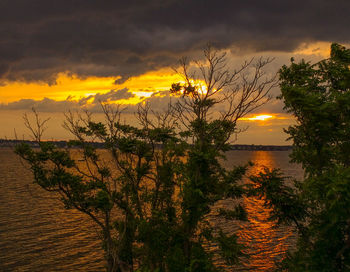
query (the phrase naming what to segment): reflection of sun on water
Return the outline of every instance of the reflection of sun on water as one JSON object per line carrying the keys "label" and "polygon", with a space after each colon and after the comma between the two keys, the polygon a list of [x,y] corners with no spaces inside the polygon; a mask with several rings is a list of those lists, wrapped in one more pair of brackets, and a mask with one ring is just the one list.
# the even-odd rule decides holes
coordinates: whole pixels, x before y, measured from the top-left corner
{"label": "reflection of sun on water", "polygon": [[[285,240],[289,238],[292,234],[291,229],[284,229],[276,228],[274,223],[269,221],[269,218],[271,210],[264,206],[264,201],[265,200],[253,197],[244,198],[243,202],[248,214],[248,221],[243,224],[238,232],[239,242],[246,246],[245,252],[251,256],[243,262],[243,266],[250,269],[250,271],[271,271],[274,266],[274,262],[282,257],[289,247]],[[258,161],[260,165],[254,165],[250,173],[252,174],[256,174],[263,169],[263,166],[270,168],[276,167],[274,159],[271,155],[271,152],[262,151],[258,151],[253,154],[252,162]]]}

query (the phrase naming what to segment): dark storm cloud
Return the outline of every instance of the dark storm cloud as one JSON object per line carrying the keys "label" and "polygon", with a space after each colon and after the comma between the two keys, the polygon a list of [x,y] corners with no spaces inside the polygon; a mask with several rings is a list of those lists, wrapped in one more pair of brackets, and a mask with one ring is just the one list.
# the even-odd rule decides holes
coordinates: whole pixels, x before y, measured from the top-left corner
{"label": "dark storm cloud", "polygon": [[348,13],[350,9],[350,1],[324,1],[314,0],[306,1],[226,1],[184,0],[112,1],[94,0],[0,0],[0,77],[7,80],[44,81],[54,83],[55,75],[60,72],[75,73],[82,77],[93,75],[100,76],[112,76],[120,75],[124,78],[169,65],[174,65],[180,56],[194,54],[210,41],[220,48],[226,48],[232,46],[247,48],[253,52],[272,51],[289,51],[306,41],[327,41],[348,42],[350,17]]}

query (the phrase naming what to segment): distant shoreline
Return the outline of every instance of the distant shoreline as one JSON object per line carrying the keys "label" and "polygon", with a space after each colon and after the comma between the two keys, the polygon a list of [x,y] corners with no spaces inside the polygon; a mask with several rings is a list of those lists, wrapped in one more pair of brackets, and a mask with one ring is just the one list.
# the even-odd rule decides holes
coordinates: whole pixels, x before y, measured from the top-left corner
{"label": "distant shoreline", "polygon": [[[287,151],[292,150],[292,146],[288,145],[258,145],[250,144],[252,145],[246,144],[233,144],[235,145],[231,145],[231,149],[229,150],[246,151]],[[0,139],[0,148],[7,147],[13,147],[20,143],[24,142],[28,144],[32,147],[39,147],[37,142],[28,140],[14,140]],[[57,147],[61,148],[65,148],[68,147],[68,141],[46,141],[49,142],[54,143]],[[104,143],[99,143],[96,142],[92,143],[96,148],[104,149]]]}

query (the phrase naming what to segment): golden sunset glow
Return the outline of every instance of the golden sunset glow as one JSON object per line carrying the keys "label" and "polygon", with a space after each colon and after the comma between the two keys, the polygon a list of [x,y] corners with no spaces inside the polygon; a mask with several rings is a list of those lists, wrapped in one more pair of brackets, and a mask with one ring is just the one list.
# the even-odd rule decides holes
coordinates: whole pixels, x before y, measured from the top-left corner
{"label": "golden sunset glow", "polygon": [[276,116],[268,114],[261,114],[259,115],[255,115],[251,117],[246,117],[240,118],[240,120],[249,121],[263,121],[271,119],[275,119],[276,117]]}
{"label": "golden sunset glow", "polygon": [[152,92],[159,91],[164,91],[169,90],[172,83],[181,81],[182,77],[174,72],[171,68],[165,68],[155,71],[151,71],[142,75],[129,78],[125,83],[116,86],[123,88],[128,88],[132,91],[148,91]]}
{"label": "golden sunset glow", "polygon": [[304,43],[299,46],[296,50],[294,50],[293,54],[308,55],[318,55],[324,57],[324,58],[329,57],[330,51],[330,42],[316,42],[314,43]]}
{"label": "golden sunset glow", "polygon": [[[208,91],[205,85],[203,80],[199,80],[193,81],[195,80],[190,80],[191,85],[195,87],[196,90],[199,95],[205,95]],[[176,81],[183,85],[187,85],[187,82],[183,81],[185,80]],[[185,90],[182,88],[179,95],[183,95]],[[211,90],[214,91],[215,89]]]}
{"label": "golden sunset glow", "polygon": [[0,87],[0,102],[7,103],[24,99],[29,99],[40,100],[46,97],[58,101],[66,100],[69,96],[69,100],[78,100],[98,93],[103,94],[113,90],[128,88],[129,92],[136,96],[128,99],[120,99],[116,103],[127,104],[137,104],[145,98],[149,97],[155,92],[169,90],[172,83],[181,81],[181,77],[168,68],[150,72],[144,74],[139,76],[130,78],[122,84],[115,84],[116,80],[120,79],[120,76],[112,77],[94,77],[80,78],[75,75],[71,76],[66,73],[57,74],[56,83],[52,85],[45,83],[8,82]]}
{"label": "golden sunset glow", "polygon": [[84,79],[78,78],[76,75],[70,76],[65,73],[59,73],[56,79],[56,84],[52,85],[45,83],[36,83],[14,82],[9,82],[5,85],[0,86],[0,102],[5,103],[16,101],[20,99],[30,99],[39,100],[45,97],[56,100],[64,100],[68,97],[73,100],[77,99],[98,93],[105,93],[115,88],[114,82],[121,77],[91,77]]}

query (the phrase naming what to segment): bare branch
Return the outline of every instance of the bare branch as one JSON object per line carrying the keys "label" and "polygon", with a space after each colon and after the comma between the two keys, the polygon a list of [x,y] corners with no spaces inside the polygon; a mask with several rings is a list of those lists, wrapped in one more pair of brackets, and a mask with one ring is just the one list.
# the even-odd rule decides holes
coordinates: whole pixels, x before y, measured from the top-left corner
{"label": "bare branch", "polygon": [[[179,102],[174,106],[175,112],[174,114],[185,127],[189,128],[189,124],[196,119],[210,120],[220,112],[220,119],[230,121],[236,123],[238,119],[242,117],[271,100],[269,94],[270,90],[276,86],[276,75],[272,76],[267,76],[263,69],[274,60],[270,58],[253,58],[243,63],[239,69],[231,70],[227,66],[226,53],[214,49],[209,45],[204,50],[205,62],[195,61],[196,67],[200,74],[200,78],[190,77],[197,73],[193,72],[190,76],[188,60],[183,58],[181,61],[181,75],[185,80],[186,83],[184,87],[191,86],[195,86],[195,91],[189,95],[182,95]],[[218,104],[222,108],[213,107]]]}
{"label": "bare branch", "polygon": [[50,119],[51,118],[49,118],[42,120],[39,115],[35,108],[33,106],[32,111],[34,115],[34,125],[30,120],[28,115],[26,112],[23,116],[24,124],[31,132],[33,140],[39,143],[45,130],[47,129],[46,124]]}

